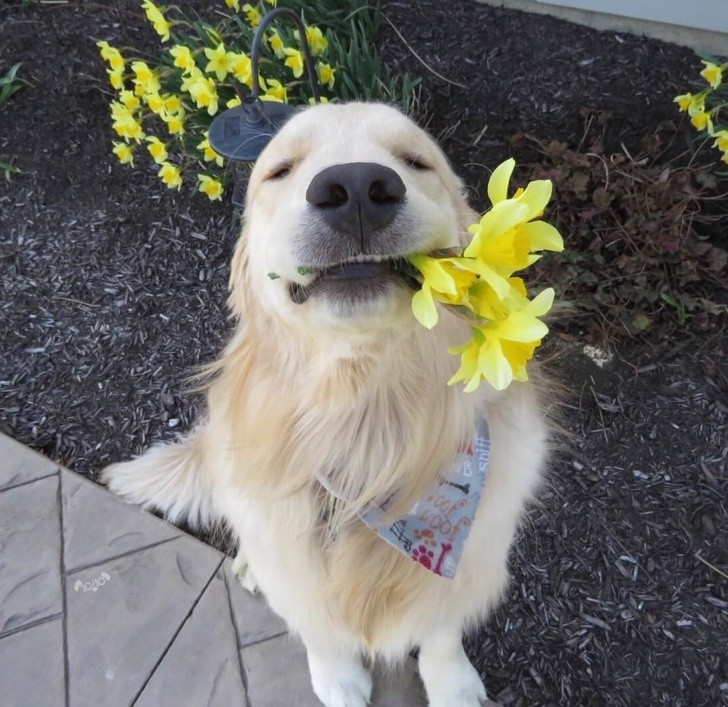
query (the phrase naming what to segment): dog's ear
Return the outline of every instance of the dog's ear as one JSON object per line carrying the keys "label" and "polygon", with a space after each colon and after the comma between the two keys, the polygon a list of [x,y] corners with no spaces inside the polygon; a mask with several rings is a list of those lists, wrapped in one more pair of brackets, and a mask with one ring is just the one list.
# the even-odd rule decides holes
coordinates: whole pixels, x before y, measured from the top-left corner
{"label": "dog's ear", "polygon": [[451,191],[451,196],[457,216],[458,226],[458,231],[461,244],[467,246],[473,236],[467,230],[469,226],[478,222],[480,217],[478,213],[469,205],[467,198],[467,190],[462,180],[456,178],[454,187]]}
{"label": "dog's ear", "polygon": [[247,246],[248,237],[247,233],[248,228],[243,215],[243,228],[235,247],[232,259],[229,280],[229,294],[227,302],[228,307],[235,318],[240,319],[248,309],[249,287],[249,260]]}

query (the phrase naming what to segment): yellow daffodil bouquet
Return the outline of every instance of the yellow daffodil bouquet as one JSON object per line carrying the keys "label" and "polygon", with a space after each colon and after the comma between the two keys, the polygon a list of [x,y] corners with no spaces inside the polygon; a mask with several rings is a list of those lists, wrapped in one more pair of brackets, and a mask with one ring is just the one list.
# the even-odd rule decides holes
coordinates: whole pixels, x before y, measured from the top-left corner
{"label": "yellow daffodil bouquet", "polygon": [[713,146],[722,152],[722,163],[728,164],[728,116],[728,85],[724,80],[724,75],[728,70],[728,62],[722,62],[703,60],[704,69],[699,73],[707,85],[697,93],[687,93],[677,96],[674,100],[678,105],[680,111],[687,113],[693,126],[699,133],[704,131],[708,137],[713,138]]}
{"label": "yellow daffodil bouquet", "polygon": [[[210,147],[208,128],[217,113],[240,104],[239,91],[245,94],[253,85],[250,51],[256,28],[275,6],[285,6],[303,16],[307,24],[305,34],[313,56],[323,103],[336,97],[396,100],[395,91],[411,92],[413,81],[388,77],[371,46],[370,37],[376,29],[377,16],[365,0],[320,0],[313,4],[302,0],[263,0],[254,4],[233,0],[217,0],[220,6],[209,10],[218,20],[215,25],[183,12],[183,5],[158,6],[150,0],[143,0],[140,6],[160,40],[163,50],[155,57],[142,59],[133,48],[117,48],[102,40],[97,42],[114,93],[110,105],[112,128],[118,138],[113,144],[113,152],[120,162],[132,166],[139,151],[147,152],[160,179],[169,189],[179,189],[185,180],[192,183],[212,200],[222,199],[225,171],[222,157]],[[305,105],[311,101],[299,32],[288,23],[275,24],[266,30],[261,50],[259,80],[262,100]]]}
{"label": "yellow daffodil bouquet", "polygon": [[516,163],[510,158],[494,170],[488,185],[488,194],[492,207],[468,230],[474,235],[461,254],[439,253],[411,255],[408,260],[418,273],[415,278],[422,283],[412,300],[413,315],[424,327],[433,328],[438,322],[437,302],[457,308],[472,321],[471,340],[449,352],[461,355],[461,366],[448,383],[466,382],[465,392],[473,392],[484,379],[497,390],[504,390],[513,380],[524,381],[528,379],[526,366],[549,329],[541,319],[552,307],[555,291],[549,287],[530,300],[524,280],[514,275],[539,260],[538,251],[563,251],[563,239],[554,227],[540,219],[552,193],[552,183],[548,180],[533,181],[508,198],[509,182]]}

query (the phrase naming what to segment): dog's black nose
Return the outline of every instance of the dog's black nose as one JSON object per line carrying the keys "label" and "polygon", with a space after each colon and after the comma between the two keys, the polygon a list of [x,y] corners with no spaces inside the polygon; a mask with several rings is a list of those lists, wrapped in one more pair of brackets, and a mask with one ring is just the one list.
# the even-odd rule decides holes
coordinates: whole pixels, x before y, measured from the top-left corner
{"label": "dog's black nose", "polygon": [[335,230],[361,239],[363,248],[364,242],[372,232],[385,226],[393,220],[404,199],[406,188],[401,178],[393,169],[377,163],[356,162],[331,166],[323,170],[313,178],[306,192],[306,200],[317,209],[328,224]]}

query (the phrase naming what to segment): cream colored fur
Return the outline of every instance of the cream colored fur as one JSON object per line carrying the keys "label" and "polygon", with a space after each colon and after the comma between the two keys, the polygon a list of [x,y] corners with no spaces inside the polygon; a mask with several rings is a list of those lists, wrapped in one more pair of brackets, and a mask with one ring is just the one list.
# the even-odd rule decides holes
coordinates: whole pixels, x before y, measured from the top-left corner
{"label": "cream colored fur", "polygon": [[[436,144],[396,110],[376,104],[313,107],[291,120],[265,150],[251,175],[243,231],[232,262],[230,307],[238,322],[234,337],[213,370],[206,418],[185,441],[151,450],[139,459],[107,468],[103,475],[112,490],[134,502],[159,508],[171,518],[203,523],[221,517],[233,528],[240,541],[239,567],[249,588],[256,583],[272,607],[306,643],[314,691],[327,707],[364,706],[372,686],[363,658],[376,655],[395,662],[418,646],[420,670],[431,706],[440,707],[475,706],[485,700],[485,689],[461,648],[462,630],[482,620],[499,600],[507,581],[507,554],[525,503],[537,484],[545,456],[548,432],[534,383],[516,383],[500,394],[486,385],[472,395],[446,383],[458,364],[447,348],[464,342],[470,334],[466,323],[444,310],[437,328],[428,331],[415,323],[409,308],[410,292],[400,288],[343,319],[325,302],[292,303],[287,291],[290,282],[307,282],[296,270],[294,242],[306,213],[305,190],[313,176],[330,164],[362,161],[382,163],[398,171],[407,187],[407,215],[421,251],[463,243],[475,216],[462,197],[461,186]],[[454,579],[441,579],[397,552],[356,519],[355,511],[396,491],[397,510],[407,510],[449,464],[461,443],[472,436],[475,416],[486,413],[492,440],[492,455],[484,495]],[[315,477],[331,474],[350,502],[333,504]],[[267,177],[283,159],[294,159],[292,173],[276,181]],[[419,156],[433,167],[429,172],[412,171],[402,159],[407,155]]]}

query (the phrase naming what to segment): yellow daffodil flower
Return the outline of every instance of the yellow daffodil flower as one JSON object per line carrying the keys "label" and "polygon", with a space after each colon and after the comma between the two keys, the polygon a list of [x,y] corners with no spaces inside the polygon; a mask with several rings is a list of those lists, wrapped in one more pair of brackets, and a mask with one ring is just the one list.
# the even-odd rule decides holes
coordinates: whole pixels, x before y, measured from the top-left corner
{"label": "yellow daffodil flower", "polygon": [[200,80],[204,80],[206,78],[203,72],[196,67],[192,69],[188,73],[184,75],[181,84],[181,90],[188,93],[190,92],[190,88],[196,81]]}
{"label": "yellow daffodil flower", "polygon": [[279,80],[269,78],[265,82],[267,86],[265,93],[259,97],[262,100],[287,103],[287,89]]}
{"label": "yellow daffodil flower", "polygon": [[125,164],[129,164],[133,167],[134,166],[133,159],[133,150],[131,146],[125,143],[113,142],[114,147],[112,151],[117,157],[120,163]]}
{"label": "yellow daffodil flower", "polygon": [[317,100],[313,97],[310,97],[308,101],[309,105],[312,106],[319,104],[317,103],[323,104],[327,104],[329,103],[329,99],[325,96],[321,96],[319,101],[315,101]]}
{"label": "yellow daffodil flower", "polygon": [[239,11],[239,0],[225,0],[225,5],[229,8],[235,10],[236,12]]}
{"label": "yellow daffodil flower", "polygon": [[508,312],[502,319],[487,322],[483,326],[473,329],[473,338],[465,345],[448,350],[452,353],[461,353],[461,366],[448,383],[452,384],[467,379],[466,392],[471,392],[478,388],[482,380],[486,380],[495,390],[504,390],[514,380],[527,381],[526,364],[548,331],[548,327],[537,318],[543,316],[551,309],[555,292],[550,288],[541,293],[532,301],[525,300],[518,308]]}
{"label": "yellow daffodil flower", "polygon": [[702,63],[706,66],[700,74],[709,84],[714,89],[718,88],[721,84],[724,67],[708,61],[703,60]]}
{"label": "yellow daffodil flower", "polygon": [[161,41],[164,42],[169,41],[171,25],[162,12],[151,0],[144,0],[142,7],[144,10],[147,18],[153,26],[156,33],[161,37]]}
{"label": "yellow daffodil flower", "polygon": [[689,104],[687,110],[689,116],[692,117],[699,113],[703,113],[705,110],[705,94],[698,94],[692,96]]}
{"label": "yellow daffodil flower", "polygon": [[210,200],[221,200],[223,192],[223,187],[221,182],[207,175],[199,174],[198,178],[200,182],[199,191],[206,194]]}
{"label": "yellow daffodil flower", "polygon": [[118,135],[127,139],[139,142],[144,138],[144,133],[140,124],[126,106],[118,102],[113,102],[110,104],[111,114],[113,119],[112,128]]}
{"label": "yellow daffodil flower", "polygon": [[135,92],[136,95],[155,94],[159,92],[161,87],[157,74],[143,61],[134,61],[131,66],[135,76],[134,81],[136,87]]}
{"label": "yellow daffodil flower", "polygon": [[207,78],[201,75],[194,77],[187,89],[193,99],[196,103],[198,108],[206,107],[209,115],[214,115],[218,109],[218,97],[215,82],[211,79]]}
{"label": "yellow daffodil flower", "polygon": [[215,74],[219,81],[223,81],[230,70],[230,55],[226,50],[224,45],[221,41],[215,49],[205,48],[204,52],[209,61],[204,70],[209,74]]}
{"label": "yellow daffodil flower", "polygon": [[158,175],[166,185],[170,189],[174,188],[179,189],[182,183],[182,178],[178,167],[168,162],[164,162],[158,172]]}
{"label": "yellow daffodil flower", "polygon": [[327,86],[331,91],[334,87],[335,81],[335,71],[329,64],[318,62],[317,69],[319,77],[322,84]]}
{"label": "yellow daffodil flower", "polygon": [[530,265],[539,258],[533,252],[540,250],[563,251],[563,241],[557,230],[543,221],[532,221],[542,214],[551,196],[552,186],[549,180],[538,180],[530,183],[525,190],[520,190],[511,198],[507,198],[508,185],[516,162],[511,159],[498,166],[494,171],[488,183],[488,195],[494,207],[481,218],[480,223],[472,225],[468,230],[475,235],[463,254],[470,260],[460,266],[472,268],[495,290],[499,297],[504,298],[510,290],[508,279],[513,273]]}
{"label": "yellow daffodil flower", "polygon": [[173,94],[169,94],[164,97],[164,107],[166,112],[171,115],[184,116],[184,108],[180,97]]}
{"label": "yellow daffodil flower", "polygon": [[713,147],[717,148],[723,152],[728,152],[728,130],[724,129],[714,133],[715,140],[713,144]]}
{"label": "yellow daffodil flower", "polygon": [[139,108],[140,102],[139,98],[134,95],[132,91],[124,90],[119,94],[119,100],[128,110],[132,112]]}
{"label": "yellow daffodil flower", "polygon": [[701,112],[697,112],[691,118],[691,123],[698,131],[707,130],[709,135],[713,135],[713,125],[711,117],[709,113]]}
{"label": "yellow daffodil flower", "polygon": [[328,46],[328,41],[319,28],[315,26],[308,26],[305,31],[306,35],[306,38],[312,53],[317,56],[325,52]]}
{"label": "yellow daffodil flower", "polygon": [[164,99],[157,93],[148,93],[144,95],[143,99],[145,103],[154,114],[161,116],[166,112]]}
{"label": "yellow daffodil flower", "polygon": [[115,89],[121,91],[124,89],[123,74],[123,70],[118,71],[116,70],[106,70],[109,78],[110,85]]}
{"label": "yellow daffodil flower", "polygon": [[105,41],[100,41],[96,43],[100,50],[100,55],[109,65],[112,70],[118,72],[123,71],[125,63],[123,58],[119,50],[111,46]]}
{"label": "yellow daffodil flower", "polygon": [[239,97],[235,96],[227,101],[226,103],[226,107],[228,108],[232,108],[241,105],[241,101]]}
{"label": "yellow daffodil flower", "polygon": [[188,47],[181,45],[176,45],[170,48],[169,52],[172,57],[174,57],[174,65],[186,72],[192,72],[196,67],[195,59],[191,51]]}
{"label": "yellow daffodil flower", "polygon": [[687,112],[688,108],[689,108],[694,97],[692,93],[687,93],[676,96],[673,100],[673,102],[677,103],[678,107],[681,112]]}
{"label": "yellow daffodil flower", "polygon": [[275,54],[277,58],[282,59],[285,55],[284,48],[284,44],[282,39],[277,32],[272,32],[270,36],[267,40],[269,45],[271,49]]}
{"label": "yellow daffodil flower", "polygon": [[196,146],[199,151],[203,152],[203,157],[206,162],[212,161],[214,160],[218,166],[222,166],[224,161],[223,157],[216,152],[211,146],[209,142],[208,134],[205,132],[205,139]]}
{"label": "yellow daffodil flower", "polygon": [[184,122],[183,117],[177,115],[173,116],[167,116],[165,121],[168,131],[170,135],[183,135],[185,131],[184,128]]}
{"label": "yellow daffodil flower", "polygon": [[287,47],[286,46],[283,50],[287,57],[284,63],[290,68],[295,78],[299,78],[303,74],[304,68],[304,61],[302,53],[298,50]]}
{"label": "yellow daffodil flower", "polygon": [[503,390],[514,380],[528,380],[526,366],[549,329],[540,319],[551,309],[555,293],[550,287],[530,301],[522,278],[511,276],[515,271],[523,269],[538,259],[534,250],[563,250],[563,241],[557,230],[536,218],[541,216],[551,196],[552,182],[544,180],[532,182],[509,197],[509,184],[515,163],[509,159],[495,169],[488,183],[488,194],[493,206],[469,229],[474,235],[462,256],[442,257],[414,254],[406,258],[422,276],[422,287],[411,298],[414,317],[425,327],[432,328],[438,321],[438,302],[447,306],[459,305],[468,308],[468,318],[474,322],[470,341],[449,351],[461,355],[460,367],[448,383],[466,381],[465,392],[473,392],[485,379],[494,389]]}
{"label": "yellow daffodil flower", "polygon": [[479,317],[488,320],[495,320],[502,319],[514,305],[523,304],[527,299],[527,291],[524,281],[520,278],[513,277],[508,280],[510,289],[505,298],[501,299],[489,284],[482,280],[478,280],[469,288],[467,299],[464,304]]}
{"label": "yellow daffodil flower", "polygon": [[228,66],[229,70],[237,80],[252,88],[252,63],[250,58],[244,53],[236,53],[228,52]]}
{"label": "yellow daffodil flower", "polygon": [[247,21],[253,29],[257,28],[263,18],[259,10],[248,3],[247,3],[242,6],[242,9],[246,16]]}
{"label": "yellow daffodil flower", "polygon": [[439,318],[435,301],[455,304],[467,301],[467,291],[477,278],[476,274],[459,268],[458,263],[460,259],[450,258],[437,258],[416,254],[409,257],[409,261],[419,270],[423,277],[422,287],[412,298],[412,311],[417,320],[424,326],[429,329],[435,326]]}
{"label": "yellow daffodil flower", "polygon": [[164,164],[168,158],[167,146],[159,138],[152,136],[146,138],[148,144],[147,149],[156,164]]}

